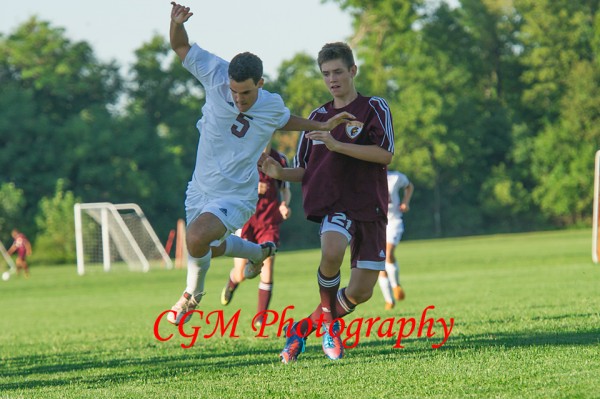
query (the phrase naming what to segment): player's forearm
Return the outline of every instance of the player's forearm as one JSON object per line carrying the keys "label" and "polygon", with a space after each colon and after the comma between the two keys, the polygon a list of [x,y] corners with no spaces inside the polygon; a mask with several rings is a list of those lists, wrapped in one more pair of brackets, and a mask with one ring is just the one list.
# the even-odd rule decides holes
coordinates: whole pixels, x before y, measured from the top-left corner
{"label": "player's forearm", "polygon": [[324,130],[325,123],[308,119],[302,118],[291,114],[287,124],[280,130],[291,131],[303,131]]}
{"label": "player's forearm", "polygon": [[406,188],[403,197],[403,201],[401,201],[407,205],[409,205],[410,201],[414,191],[414,187],[412,183],[410,183]]}
{"label": "player's forearm", "polygon": [[368,146],[349,143],[337,142],[332,150],[332,151],[340,153],[360,160],[387,165],[391,162],[393,154],[390,152],[376,145],[368,145]]}
{"label": "player's forearm", "polygon": [[[301,182],[305,172],[305,168],[282,168],[279,172],[278,176],[271,176],[279,180],[287,181],[292,182]],[[290,193],[290,199],[291,197],[291,191]]]}
{"label": "player's forearm", "polygon": [[188,52],[190,48],[189,39],[184,24],[180,24],[173,21],[171,21],[170,26],[170,41],[171,47],[182,60],[184,59]]}
{"label": "player's forearm", "polygon": [[291,199],[291,191],[288,187],[281,189],[281,202],[284,203],[289,206]]}

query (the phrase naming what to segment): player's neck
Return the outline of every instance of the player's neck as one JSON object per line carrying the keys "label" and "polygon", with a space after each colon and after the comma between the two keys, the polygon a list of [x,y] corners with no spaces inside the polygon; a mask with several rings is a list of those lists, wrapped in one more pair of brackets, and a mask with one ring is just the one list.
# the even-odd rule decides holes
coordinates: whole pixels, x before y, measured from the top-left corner
{"label": "player's neck", "polygon": [[358,96],[358,94],[356,90],[352,90],[347,94],[342,96],[336,97],[334,97],[333,104],[336,109],[342,108],[348,105],[354,101]]}

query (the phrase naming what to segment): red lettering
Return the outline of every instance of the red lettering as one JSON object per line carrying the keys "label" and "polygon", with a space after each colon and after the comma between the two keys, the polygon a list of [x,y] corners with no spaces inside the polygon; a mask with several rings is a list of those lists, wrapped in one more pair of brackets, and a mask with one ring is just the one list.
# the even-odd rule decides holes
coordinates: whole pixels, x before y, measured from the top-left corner
{"label": "red lettering", "polygon": [[[398,323],[401,324],[400,329],[398,333],[396,344],[395,343],[394,348],[403,348],[405,347],[401,345],[401,340],[411,335],[415,328],[415,326],[416,322],[414,318],[408,318],[410,319],[403,318],[399,319]],[[404,329],[406,326],[408,321],[409,322],[411,323],[411,327],[409,332],[406,334],[404,334]]]}
{"label": "red lettering", "polygon": [[200,329],[200,327],[191,327],[195,331],[191,334],[187,334],[184,330],[183,327],[185,323],[183,322],[189,315],[191,318],[194,313],[200,314],[199,315],[202,320],[203,312],[199,310],[191,310],[186,313],[182,316],[181,321],[178,327],[179,335],[186,338],[191,338],[189,345],[181,344],[182,349],[186,349],[191,348],[195,343],[197,339],[198,332]]}
{"label": "red lettering", "polygon": [[[353,348],[357,346],[360,340],[360,332],[362,328],[363,318],[358,318],[351,321],[348,325],[346,332],[347,337],[343,340],[343,344],[345,348]],[[347,343],[351,338],[355,338],[353,344],[351,345]],[[354,330],[353,328],[356,324],[356,328]]]}
{"label": "red lettering", "polygon": [[233,326],[229,335],[231,337],[236,338],[240,337],[236,333],[237,323],[238,323],[241,310],[238,310],[226,325],[224,325],[224,318],[222,310],[217,310],[208,314],[206,320],[206,324],[208,325],[212,324],[210,320],[212,315],[215,314],[218,316],[212,333],[204,335],[204,338],[211,338],[217,331],[218,327],[221,327],[220,332],[220,336],[224,337],[226,331],[233,322]]}
{"label": "red lettering", "polygon": [[[294,308],[295,307],[290,305],[285,308],[284,309],[281,316],[278,330],[277,335],[277,337],[281,337],[284,331],[288,332],[290,331],[292,327],[294,322],[293,318],[286,319],[286,314],[288,310],[293,310]],[[287,337],[289,337],[289,334],[288,336],[286,332]]]}
{"label": "red lettering", "polygon": [[422,314],[421,319],[419,324],[418,337],[422,337],[422,332],[425,325],[425,324],[429,324],[427,331],[427,337],[430,338],[434,335],[435,335],[435,332],[432,332],[434,322],[433,318],[428,318],[430,319],[425,320],[426,314],[429,309],[435,309],[435,308],[432,304],[424,309]]}
{"label": "red lettering", "polygon": [[367,331],[365,335],[366,337],[370,337],[371,331],[374,324],[380,320],[379,316],[374,319],[373,318],[369,318],[366,320],[367,324]]}
{"label": "red lettering", "polygon": [[[393,328],[394,320],[393,318],[387,318],[383,320],[383,321],[380,325],[377,332],[377,337],[382,338],[386,337],[390,338],[394,336]],[[384,333],[382,332],[385,325],[387,325],[387,331]]]}
{"label": "red lettering", "polygon": [[164,338],[159,334],[159,325],[161,320],[164,315],[170,312],[176,314],[176,312],[172,310],[166,310],[159,315],[155,321],[154,326],[154,335],[156,339],[162,342],[168,341],[172,338],[173,334],[170,334],[168,337]]}

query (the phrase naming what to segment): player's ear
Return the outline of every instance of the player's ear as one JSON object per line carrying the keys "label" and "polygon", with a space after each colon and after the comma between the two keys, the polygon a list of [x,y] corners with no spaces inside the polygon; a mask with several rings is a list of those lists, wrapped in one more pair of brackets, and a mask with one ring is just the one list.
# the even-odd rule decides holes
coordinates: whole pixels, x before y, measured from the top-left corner
{"label": "player's ear", "polygon": [[353,79],[356,76],[357,72],[357,65],[352,65],[350,68],[350,73]]}
{"label": "player's ear", "polygon": [[264,84],[264,78],[262,78],[258,81],[257,86],[258,88],[262,88]]}

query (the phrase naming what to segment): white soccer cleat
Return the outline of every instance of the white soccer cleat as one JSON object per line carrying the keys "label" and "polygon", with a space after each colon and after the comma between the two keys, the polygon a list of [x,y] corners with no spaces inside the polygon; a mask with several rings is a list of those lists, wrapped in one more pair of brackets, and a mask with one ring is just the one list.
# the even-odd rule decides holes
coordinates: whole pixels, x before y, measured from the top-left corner
{"label": "white soccer cleat", "polygon": [[185,324],[187,322],[191,319],[192,314],[188,314],[186,318],[182,321],[183,316],[190,311],[194,310],[198,305],[200,300],[204,293],[200,293],[195,297],[185,291],[184,293],[174,306],[170,309],[176,313],[170,312],[167,315],[167,321],[177,326],[181,323]]}
{"label": "white soccer cleat", "polygon": [[252,279],[260,274],[264,262],[268,257],[272,256],[277,252],[277,248],[274,242],[269,241],[264,243],[260,244],[262,252],[262,257],[258,259],[254,260],[249,260],[246,264],[244,270],[244,277],[247,279]]}

